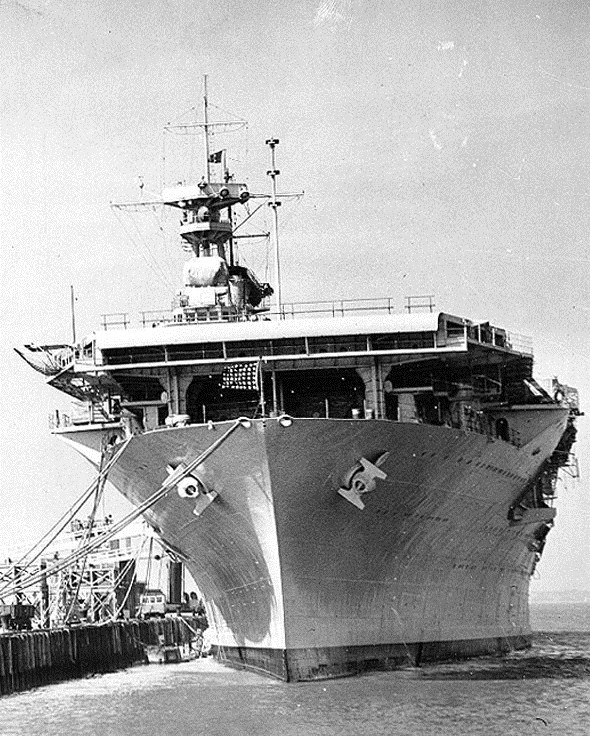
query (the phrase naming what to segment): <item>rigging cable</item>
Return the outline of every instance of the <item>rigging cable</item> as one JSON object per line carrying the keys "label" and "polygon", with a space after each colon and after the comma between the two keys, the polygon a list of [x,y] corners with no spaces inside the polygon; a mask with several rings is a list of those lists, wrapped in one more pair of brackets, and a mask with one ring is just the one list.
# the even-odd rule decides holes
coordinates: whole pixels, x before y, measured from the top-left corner
{"label": "rigging cable", "polygon": [[[164,283],[166,284],[169,289],[173,290],[174,287],[163,268],[160,265],[158,260],[152,252],[146,239],[141,232],[139,228],[135,219],[131,217],[131,221],[139,237],[143,242],[145,249],[152,259],[157,268],[160,273]],[[154,208],[149,208],[152,209],[152,213]]]}
{"label": "rigging cable", "polygon": [[[84,547],[88,540],[92,535],[96,517],[100,502],[104,495],[104,490],[106,482],[106,478],[103,473],[103,468],[107,450],[107,446],[104,435],[102,441],[102,448],[99,469],[99,476],[100,480],[95,489],[95,497],[92,509],[88,518],[88,524],[84,531],[79,543],[78,548]],[[88,554],[82,558],[82,566],[80,571],[75,593],[71,597],[68,609],[65,615],[65,622],[68,622],[78,598],[86,568],[88,558]]]}
{"label": "rigging cable", "polygon": [[208,103],[209,107],[212,107],[221,112],[225,115],[227,115],[231,118],[235,118],[231,122],[241,126],[248,126],[248,121],[241,117],[230,111],[226,110],[218,105],[209,101]]}
{"label": "rigging cable", "polygon": [[[111,618],[114,622],[118,618],[126,603],[131,593],[132,588],[137,578],[137,566],[147,538],[145,533],[141,544],[137,549],[135,556],[129,560],[127,564],[120,573],[114,583],[112,594],[115,602],[114,611]],[[116,593],[117,589],[123,582],[125,577],[131,568],[133,563],[134,565],[133,573],[130,581],[122,601],[118,608],[116,604]]]}
{"label": "rigging cable", "polygon": [[[152,568],[153,554],[152,556],[154,538],[152,535],[150,538],[150,545],[148,551],[148,559],[146,571],[146,584],[148,590],[150,588],[151,566]],[[142,615],[141,614],[143,610],[143,605],[144,601],[141,599],[140,603],[138,615]]]}
{"label": "rigging cable", "polygon": [[33,573],[17,584],[7,585],[0,591],[0,595],[8,596],[18,593],[23,589],[39,583],[43,575],[47,576],[52,575],[70,566],[84,555],[97,550],[105,543],[167,495],[173,487],[188,475],[222,444],[237,428],[241,426],[242,420],[238,419],[216,440],[196,458],[187,465],[181,465],[167,477],[157,490],[119,521],[112,524],[110,530],[98,536],[85,547],[71,554],[51,567],[46,568],[42,573]]}
{"label": "rigging cable", "polygon": [[163,244],[163,248],[166,260],[171,271],[172,258],[172,254],[170,250],[169,241],[166,231],[163,226],[163,218],[160,218],[156,212],[156,208],[151,208],[151,211],[154,217],[157,227],[161,233],[162,237]]}
{"label": "rigging cable", "polygon": [[146,257],[145,254],[140,247],[133,236],[117,213],[115,209],[113,209],[114,215],[124,231],[129,238],[136,249],[140,254],[146,264],[157,278],[165,285],[167,289],[173,288],[166,278],[163,272],[157,263],[155,268]]}
{"label": "rigging cable", "polygon": [[[54,542],[57,537],[73,519],[80,509],[92,495],[100,482],[107,477],[108,473],[127,446],[132,437],[130,435],[124,442],[117,446],[116,451],[95,480],[90,485],[79,498],[55,523],[18,561],[15,566],[23,564],[29,566],[38,559],[49,546]],[[47,539],[45,545],[29,559],[38,546],[42,544]],[[0,583],[5,580],[8,573],[3,573],[0,577]]]}

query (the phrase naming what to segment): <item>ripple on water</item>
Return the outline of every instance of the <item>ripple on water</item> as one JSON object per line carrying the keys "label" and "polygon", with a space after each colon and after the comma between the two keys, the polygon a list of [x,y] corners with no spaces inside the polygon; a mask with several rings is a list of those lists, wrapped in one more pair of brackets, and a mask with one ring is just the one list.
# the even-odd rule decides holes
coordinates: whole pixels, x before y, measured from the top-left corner
{"label": "ripple on water", "polygon": [[525,736],[544,733],[586,736],[590,733],[590,634],[566,633],[537,635],[533,649],[514,653],[500,660],[489,658],[365,675],[355,678],[288,685],[250,673],[229,669],[209,659],[173,665],[141,667],[87,679],[67,682],[0,699],[0,735],[13,736],[36,734],[43,736],[167,736],[202,735],[211,736],[390,736],[451,736]]}

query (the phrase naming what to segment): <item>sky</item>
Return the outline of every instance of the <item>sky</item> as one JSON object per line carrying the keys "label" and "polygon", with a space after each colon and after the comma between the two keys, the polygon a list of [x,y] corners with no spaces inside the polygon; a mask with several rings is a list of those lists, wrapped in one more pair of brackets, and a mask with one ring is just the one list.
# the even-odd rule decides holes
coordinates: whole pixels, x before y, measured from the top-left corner
{"label": "sky", "polygon": [[[401,312],[405,295],[434,294],[437,308],[473,319],[483,319],[534,339],[537,378],[555,377],[579,389],[583,404],[590,411],[590,306],[589,197],[590,7],[584,1],[441,0],[292,0],[282,3],[259,0],[0,0],[2,78],[0,82],[0,263],[1,267],[0,424],[0,548],[36,538],[73,502],[94,477],[91,468],[74,451],[49,434],[46,416],[68,402],[16,356],[11,347],[33,342],[44,344],[71,340],[70,285],[75,286],[77,335],[94,331],[104,313],[165,309],[179,285],[183,254],[169,226],[150,213],[133,220],[113,213],[108,203],[139,198],[138,177],[144,177],[144,196],[158,195],[163,177],[172,177],[181,158],[195,170],[194,148],[184,139],[162,134],[164,124],[194,120],[201,106],[203,75],[208,74],[212,113],[226,120],[228,110],[249,122],[229,163],[253,191],[268,191],[266,138],[277,136],[281,191],[306,191],[302,200],[286,202],[281,211],[281,261],[284,301],[391,296]],[[590,423],[586,416],[579,421],[580,480],[560,482],[557,520],[532,586],[534,590],[590,589]],[[267,245],[256,242],[242,248],[246,261],[264,274]]]}

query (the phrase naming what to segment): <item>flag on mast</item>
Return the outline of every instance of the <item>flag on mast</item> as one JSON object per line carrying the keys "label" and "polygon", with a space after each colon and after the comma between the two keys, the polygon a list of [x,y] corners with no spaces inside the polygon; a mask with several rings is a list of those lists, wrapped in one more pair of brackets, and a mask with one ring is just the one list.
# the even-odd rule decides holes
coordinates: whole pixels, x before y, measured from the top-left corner
{"label": "flag on mast", "polygon": [[224,151],[220,150],[209,155],[209,163],[213,163],[218,164],[222,163],[223,155]]}

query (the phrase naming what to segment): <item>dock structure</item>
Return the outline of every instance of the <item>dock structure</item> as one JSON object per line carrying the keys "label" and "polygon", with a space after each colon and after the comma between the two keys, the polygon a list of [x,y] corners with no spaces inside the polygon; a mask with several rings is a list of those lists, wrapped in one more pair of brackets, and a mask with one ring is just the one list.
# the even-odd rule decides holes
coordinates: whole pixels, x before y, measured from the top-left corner
{"label": "dock structure", "polygon": [[[63,532],[47,547],[42,555],[24,554],[16,550],[0,561],[0,630],[61,627],[81,624],[104,623],[108,621],[149,617],[150,611],[143,602],[150,589],[163,587],[167,605],[160,612],[180,612],[183,600],[195,587],[184,571],[184,567],[163,545],[155,533],[144,523],[136,521],[123,528],[119,533],[100,546],[96,546],[101,536],[106,538],[114,523],[110,516],[106,521],[96,520],[91,524],[74,517]],[[84,549],[90,545],[96,548],[86,553]]]}
{"label": "dock structure", "polygon": [[[146,534],[145,524],[127,525],[111,539],[109,531],[117,525],[112,519],[84,521],[72,517],[63,533],[57,536],[44,548],[43,555],[24,554],[16,563],[8,558],[0,567],[0,696],[64,680],[110,672],[142,663],[157,662],[177,662],[181,660],[180,647],[198,649],[202,648],[202,632],[208,627],[207,618],[180,601],[184,580],[182,563],[171,560],[155,534]],[[145,601],[150,579],[153,574],[168,589],[168,603],[163,593],[161,610],[154,611]]]}
{"label": "dock structure", "polygon": [[147,661],[146,650],[154,647],[191,646],[196,633],[203,625],[201,619],[177,617],[145,621],[118,621],[105,624],[46,630],[23,631],[0,634],[0,696],[9,694],[64,680],[95,674],[111,672]]}

